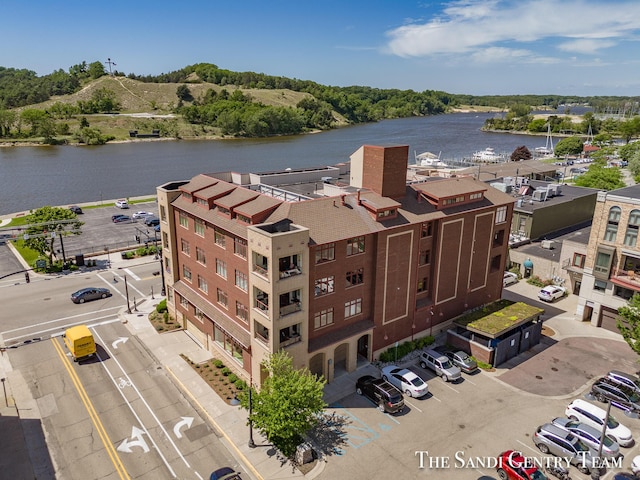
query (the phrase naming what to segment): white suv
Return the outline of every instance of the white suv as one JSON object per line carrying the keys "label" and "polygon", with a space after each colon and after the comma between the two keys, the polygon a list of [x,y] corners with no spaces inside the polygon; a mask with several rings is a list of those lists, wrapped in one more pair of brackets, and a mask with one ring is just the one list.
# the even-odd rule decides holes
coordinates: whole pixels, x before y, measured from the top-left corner
{"label": "white suv", "polygon": [[129,207],[127,200],[118,200],[114,203],[117,208],[124,209],[128,209]]}
{"label": "white suv", "polygon": [[[581,399],[576,399],[568,405],[565,411],[566,417],[589,425],[601,431],[603,427],[606,416],[606,411]],[[633,445],[633,438],[629,429],[625,426],[619,423],[613,416],[609,415],[606,429],[606,433],[615,439],[620,446],[627,447]]]}

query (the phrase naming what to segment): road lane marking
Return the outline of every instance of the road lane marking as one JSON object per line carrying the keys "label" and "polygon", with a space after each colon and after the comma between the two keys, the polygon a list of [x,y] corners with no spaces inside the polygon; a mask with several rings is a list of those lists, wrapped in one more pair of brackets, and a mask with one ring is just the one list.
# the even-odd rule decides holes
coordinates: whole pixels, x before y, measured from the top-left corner
{"label": "road lane marking", "polygon": [[[124,378],[120,377],[121,383],[123,381],[135,391],[139,399],[147,409],[157,424],[186,466],[190,469],[192,468],[167,431],[139,390],[127,373],[124,368],[115,356],[109,349],[106,342],[102,338],[98,332],[94,328],[94,334],[100,341],[102,347],[121,371]],[[136,419],[140,424],[144,432],[149,438],[157,452],[174,478],[178,478],[175,473],[153,438],[133,407],[125,395],[122,388],[118,388],[122,397],[129,407],[130,410]],[[107,374],[111,379],[115,386],[119,387],[120,383],[114,377],[108,369],[105,363],[101,359],[101,364]]]}
{"label": "road lane marking", "polygon": [[126,268],[122,270],[125,272],[135,280],[138,281],[142,280],[128,268]]}
{"label": "road lane marking", "polygon": [[[116,307],[111,307],[91,312],[83,313],[75,315],[65,317],[61,317],[61,318],[39,323],[31,324],[29,326],[21,327],[1,332],[3,334],[11,333],[26,329],[47,325],[53,323],[57,323],[76,318],[81,317],[93,315],[98,312],[102,312],[108,310],[122,309],[122,306],[118,306]],[[98,317],[101,318],[107,318],[105,317]]]}
{"label": "road lane marking", "polygon": [[[95,318],[95,320],[99,320],[104,318],[111,319],[106,321],[97,323],[97,324],[84,321],[69,323],[62,327],[58,327],[41,330],[29,335],[25,335],[14,337],[4,337],[5,342],[17,340],[27,337],[32,337],[35,335],[50,334],[50,337],[55,337],[63,335],[66,328],[73,326],[80,325],[86,325],[90,327],[112,323],[121,321],[116,316],[114,319],[113,315],[107,315],[109,316]],[[52,334],[49,332],[56,332]]]}
{"label": "road lane marking", "polygon": [[119,455],[114,448],[113,443],[110,439],[89,397],[71,363],[71,362],[63,350],[57,339],[52,338],[51,340],[78,393],[91,419],[114,466],[119,477],[124,480],[130,478],[120,459]]}

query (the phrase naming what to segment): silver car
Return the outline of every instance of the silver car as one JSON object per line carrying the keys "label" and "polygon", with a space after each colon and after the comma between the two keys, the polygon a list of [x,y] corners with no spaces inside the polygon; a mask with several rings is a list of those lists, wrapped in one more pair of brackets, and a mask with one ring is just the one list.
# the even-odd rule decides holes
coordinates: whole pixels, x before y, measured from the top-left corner
{"label": "silver car", "polygon": [[575,465],[582,473],[589,473],[596,461],[594,452],[584,443],[571,433],[553,424],[548,423],[538,427],[533,436],[533,442],[543,454],[551,454],[555,456],[569,459],[571,464]]}
{"label": "silver car", "polygon": [[[584,423],[578,422],[565,417],[559,417],[552,420],[552,424],[556,425],[574,435],[589,447],[596,451],[599,449],[601,434],[597,429]],[[615,458],[622,457],[618,443],[609,436],[605,436],[602,449],[602,455],[607,458]]]}
{"label": "silver car", "polygon": [[613,370],[608,373],[606,377],[610,380],[620,385],[622,385],[632,389],[640,394],[640,380],[637,376],[620,371]]}

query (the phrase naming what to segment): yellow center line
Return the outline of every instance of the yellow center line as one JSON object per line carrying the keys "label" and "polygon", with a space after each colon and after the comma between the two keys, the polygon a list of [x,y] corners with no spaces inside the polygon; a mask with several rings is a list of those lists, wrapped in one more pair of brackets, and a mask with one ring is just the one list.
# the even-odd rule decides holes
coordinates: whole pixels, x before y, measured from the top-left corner
{"label": "yellow center line", "polygon": [[81,382],[70,361],[59,342],[55,338],[51,338],[52,342],[66,369],[69,374],[82,401],[93,423],[118,474],[120,479],[125,480],[131,480],[121,460],[102,423],[90,400],[88,395]]}

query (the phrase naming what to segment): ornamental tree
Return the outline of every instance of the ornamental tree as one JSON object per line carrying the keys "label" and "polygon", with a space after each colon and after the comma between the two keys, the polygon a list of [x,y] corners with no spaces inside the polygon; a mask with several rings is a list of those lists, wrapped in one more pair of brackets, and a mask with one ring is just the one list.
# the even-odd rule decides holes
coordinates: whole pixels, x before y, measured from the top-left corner
{"label": "ornamental tree", "polygon": [[523,145],[516,148],[512,153],[510,157],[510,160],[515,162],[516,161],[520,161],[529,160],[533,157],[530,151],[527,147]]}
{"label": "ornamental tree", "polygon": [[[49,262],[53,263],[54,242],[58,237],[70,234],[81,234],[80,228],[84,223],[77,220],[77,214],[66,208],[46,206],[33,211],[25,217],[27,224],[25,232],[28,236],[24,243],[29,248],[36,251],[42,255],[49,257]],[[55,231],[55,236],[50,235]]]}
{"label": "ornamental tree", "polygon": [[625,340],[635,353],[640,354],[640,294],[635,293],[625,306],[619,308],[618,313],[625,321],[617,320],[617,327]]}
{"label": "ornamental tree", "polygon": [[[323,388],[325,384],[325,380],[311,373],[307,368],[297,369],[293,367],[292,358],[284,350],[272,354],[262,364],[263,368],[269,373],[258,392],[252,392],[251,414],[249,420],[255,428],[268,438],[285,456],[289,457],[293,454],[303,435],[316,425],[318,416],[326,406],[323,397]],[[249,410],[249,396],[247,392],[243,392],[239,397],[242,408]]]}

